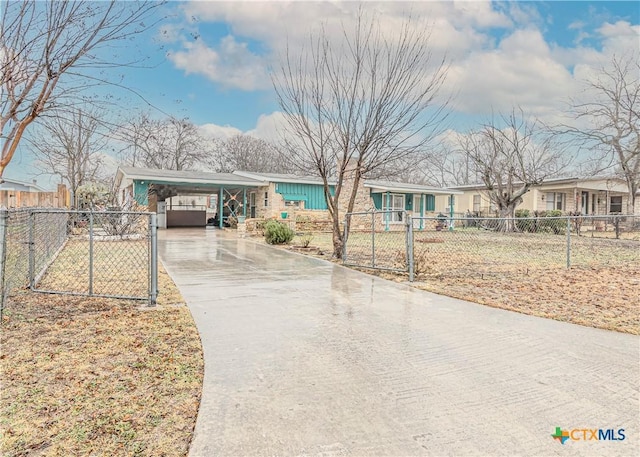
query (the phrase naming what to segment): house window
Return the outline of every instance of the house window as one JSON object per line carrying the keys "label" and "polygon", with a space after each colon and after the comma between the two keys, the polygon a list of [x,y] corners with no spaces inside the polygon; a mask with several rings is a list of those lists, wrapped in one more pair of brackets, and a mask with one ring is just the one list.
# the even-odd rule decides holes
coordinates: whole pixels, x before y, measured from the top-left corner
{"label": "house window", "polygon": [[405,196],[402,194],[388,194],[383,196],[383,204],[384,202],[383,211],[390,211],[390,222],[402,222],[403,220],[405,208]]}
{"label": "house window", "polygon": [[268,202],[269,204],[268,197],[268,192],[264,192],[264,207],[268,207]]}
{"label": "house window", "polygon": [[301,201],[297,200],[285,200],[285,206],[288,207],[301,208],[302,206],[302,205]]}
{"label": "house window", "polygon": [[610,199],[609,213],[622,213],[622,196],[611,196]]}
{"label": "house window", "polygon": [[446,210],[449,212],[455,205],[455,197],[454,195],[450,195],[447,199],[447,205]]}
{"label": "house window", "polygon": [[481,195],[477,194],[475,195],[473,195],[473,212],[477,214],[478,213],[480,212],[481,204]]}
{"label": "house window", "polygon": [[546,210],[550,211],[553,210],[564,210],[564,203],[565,197],[564,199],[565,193],[560,193],[548,192],[545,194],[546,202]]}

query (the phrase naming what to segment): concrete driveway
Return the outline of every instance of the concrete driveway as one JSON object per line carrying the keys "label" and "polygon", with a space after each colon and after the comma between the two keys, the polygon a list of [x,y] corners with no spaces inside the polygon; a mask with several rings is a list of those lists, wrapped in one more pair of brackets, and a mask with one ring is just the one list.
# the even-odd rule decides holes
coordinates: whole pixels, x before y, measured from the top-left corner
{"label": "concrete driveway", "polygon": [[[484,455],[639,455],[639,338],[495,309],[428,293],[353,271],[340,266],[261,245],[218,230],[190,229],[162,231],[159,244],[160,257],[187,301],[202,337],[205,361],[203,396],[190,456],[303,455],[341,456]],[[569,440],[563,444],[551,437],[557,427],[569,431],[576,429],[616,429],[624,429],[625,440]],[[591,432],[573,432],[575,438],[591,438]]]}

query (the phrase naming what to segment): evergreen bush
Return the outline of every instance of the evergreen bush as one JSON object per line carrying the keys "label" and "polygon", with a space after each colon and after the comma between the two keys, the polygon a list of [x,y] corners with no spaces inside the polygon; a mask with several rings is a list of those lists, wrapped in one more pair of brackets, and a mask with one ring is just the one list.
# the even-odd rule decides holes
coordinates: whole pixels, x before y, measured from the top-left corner
{"label": "evergreen bush", "polygon": [[285,244],[290,242],[294,237],[295,233],[288,225],[278,221],[274,220],[270,220],[266,222],[264,227],[265,239],[268,244]]}

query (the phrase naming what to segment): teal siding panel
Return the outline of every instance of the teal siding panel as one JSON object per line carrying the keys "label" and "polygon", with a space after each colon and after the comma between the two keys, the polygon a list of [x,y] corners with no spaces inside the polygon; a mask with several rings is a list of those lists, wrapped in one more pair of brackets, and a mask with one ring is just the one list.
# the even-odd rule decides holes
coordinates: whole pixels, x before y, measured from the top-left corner
{"label": "teal siding panel", "polygon": [[425,194],[426,207],[426,211],[435,211],[435,196],[433,195],[427,194],[426,196]]}
{"label": "teal siding panel", "polygon": [[134,179],[134,198],[138,204],[143,205],[148,205],[148,182],[141,182]]}
{"label": "teal siding panel", "polygon": [[[293,196],[301,196],[300,200],[303,200],[302,196],[304,196],[305,205],[305,209],[326,210],[327,206],[324,194],[323,186],[319,184],[283,183],[276,183],[276,192],[283,195],[286,198]],[[331,189],[331,193],[333,194],[333,189]]]}

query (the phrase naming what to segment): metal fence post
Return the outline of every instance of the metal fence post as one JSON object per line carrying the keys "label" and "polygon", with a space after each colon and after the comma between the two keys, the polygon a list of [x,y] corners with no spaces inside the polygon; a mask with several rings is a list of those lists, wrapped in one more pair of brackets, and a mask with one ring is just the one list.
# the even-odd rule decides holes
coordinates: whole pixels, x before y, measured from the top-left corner
{"label": "metal fence post", "polygon": [[372,268],[375,268],[375,210],[372,214],[371,234],[372,254]]}
{"label": "metal fence post", "polygon": [[0,324],[2,321],[2,317],[4,306],[6,292],[5,289],[5,276],[6,254],[6,239],[8,215],[8,210],[4,209],[0,209]]}
{"label": "metal fence post", "polygon": [[566,230],[567,243],[566,252],[566,266],[568,270],[571,266],[571,217],[567,215]]}
{"label": "metal fence post", "polygon": [[409,274],[409,281],[412,282],[414,281],[414,260],[413,237],[413,224],[411,215],[407,215],[406,219],[407,221],[407,258]]}
{"label": "metal fence post", "polygon": [[155,305],[157,300],[158,290],[158,266],[157,243],[157,216],[155,213],[150,215],[149,224],[151,237],[150,244],[150,255],[151,259],[150,266],[150,305]]}
{"label": "metal fence post", "polygon": [[344,264],[347,260],[347,242],[349,230],[349,213],[345,213],[345,218],[343,236],[343,243],[342,250],[343,248],[342,259]]}
{"label": "metal fence post", "polygon": [[35,221],[36,213],[30,210],[29,215],[28,254],[28,271],[29,287],[32,291],[35,287]]}
{"label": "metal fence post", "polygon": [[94,266],[94,254],[93,250],[94,224],[93,212],[89,212],[89,286],[88,284],[89,290],[89,296],[93,296],[93,288]]}

